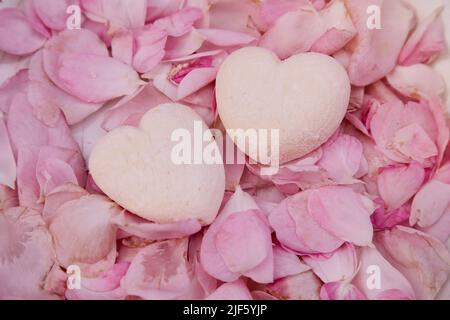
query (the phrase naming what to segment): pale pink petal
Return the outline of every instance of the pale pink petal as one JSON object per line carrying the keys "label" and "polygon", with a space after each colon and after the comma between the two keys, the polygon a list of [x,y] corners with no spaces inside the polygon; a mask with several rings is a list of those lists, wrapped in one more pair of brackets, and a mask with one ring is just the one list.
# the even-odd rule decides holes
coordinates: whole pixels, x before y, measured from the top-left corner
{"label": "pale pink petal", "polygon": [[410,102],[405,105],[399,101],[386,103],[377,108],[370,122],[371,133],[378,147],[391,159],[398,162],[406,163],[415,160],[422,163],[429,158],[437,155],[438,153],[434,140],[437,136],[437,126],[432,112],[426,104],[420,103]]}
{"label": "pale pink petal", "polygon": [[253,300],[253,299],[245,283],[242,279],[240,279],[233,282],[225,283],[218,288],[210,295],[205,300]]}
{"label": "pale pink petal", "polygon": [[261,15],[262,19],[267,26],[271,27],[275,24],[278,19],[287,13],[293,11],[303,8],[310,8],[310,3],[306,0],[297,0],[293,1],[289,0],[267,0],[262,2],[261,7]]}
{"label": "pale pink petal", "polygon": [[274,280],[276,280],[284,277],[301,273],[310,270],[310,267],[301,262],[299,258],[294,254],[287,251],[278,245],[273,248],[274,260]]}
{"label": "pale pink petal", "polygon": [[65,294],[66,298],[69,300],[101,300],[124,299],[126,295],[125,291],[120,286],[120,281],[128,270],[129,263],[125,262],[118,262],[110,269],[95,278],[81,277],[81,288],[77,289],[68,289]]}
{"label": "pale pink petal", "polygon": [[15,207],[19,205],[18,196],[16,191],[4,185],[0,185],[0,209],[1,211],[5,211],[9,208],[11,207]]}
{"label": "pale pink petal", "polygon": [[112,57],[124,63],[131,65],[132,63],[134,52],[134,42],[133,33],[129,31],[119,33],[114,36],[111,41],[111,49]]}
{"label": "pale pink petal", "polygon": [[318,165],[326,170],[330,178],[336,182],[342,184],[354,182],[354,176],[359,170],[363,155],[363,148],[361,142],[357,139],[349,135],[341,135],[336,139],[327,144],[323,148],[323,157],[319,160]]}
{"label": "pale pink petal", "polygon": [[101,107],[101,103],[88,103],[80,100],[57,87],[53,84],[45,72],[43,64],[43,54],[41,50],[33,55],[30,62],[29,75],[30,83],[27,92],[27,97],[30,103],[33,107],[33,112],[35,116],[49,126],[53,126],[57,120],[59,115],[58,109],[62,111],[69,125],[77,123],[96,111]]}
{"label": "pale pink petal", "polygon": [[[320,17],[313,7],[308,8],[306,7],[299,10],[286,13],[277,20],[273,27],[264,34],[260,40],[259,45],[273,51],[278,55],[280,59],[285,59],[294,54],[309,51],[314,43],[321,37],[326,30]],[[299,30],[299,32],[292,32],[292,30]]]}
{"label": "pale pink petal", "polygon": [[423,64],[416,64],[409,66],[398,66],[387,76],[387,80],[390,85],[403,95],[414,100],[420,100],[443,95],[445,91],[445,84],[441,75],[430,66]]}
{"label": "pale pink petal", "polygon": [[296,275],[289,276],[278,280],[273,283],[266,286],[265,290],[270,294],[280,299],[289,300],[319,300],[319,294],[322,283],[318,277],[311,271],[307,271]]}
{"label": "pale pink petal", "polygon": [[166,17],[158,19],[154,23],[155,26],[162,30],[165,30],[169,36],[176,37],[182,36],[190,31],[194,22],[202,18],[203,13],[200,9],[193,7],[186,7]]}
{"label": "pale pink petal", "polygon": [[107,132],[121,125],[130,124],[129,119],[137,119],[141,117],[149,110],[157,105],[170,102],[168,98],[160,92],[150,83],[138,90],[134,95],[124,97],[115,105],[104,114],[104,118],[102,124],[102,126]]}
{"label": "pale pink petal", "polygon": [[16,55],[23,55],[31,53],[37,50],[44,45],[45,37],[35,31],[26,19],[23,13],[17,9],[14,8],[0,9],[0,50]]}
{"label": "pale pink petal", "polygon": [[353,277],[356,273],[358,268],[358,262],[355,247],[349,243],[346,243],[335,251],[331,253],[325,254],[306,255],[302,257],[304,262],[311,267],[313,272],[325,283],[330,283],[340,281],[351,281]]}
{"label": "pale pink petal", "polygon": [[417,230],[400,226],[398,226],[392,229],[376,233],[375,238],[375,243],[377,247],[386,259],[406,277],[412,286],[418,299],[433,299],[439,291],[441,287],[446,281],[450,272],[450,255],[446,247],[440,241],[435,238]]}
{"label": "pale pink petal", "polygon": [[44,291],[42,285],[54,263],[54,252],[52,244],[52,239],[43,220],[38,211],[26,208],[14,207],[6,210],[0,216],[0,228],[2,236],[0,242],[0,280],[2,285],[0,287],[0,298],[5,299],[55,299],[57,296]]}
{"label": "pale pink petal", "polygon": [[311,191],[305,191],[289,197],[284,200],[270,213],[269,220],[271,227],[275,230],[276,236],[283,246],[300,253],[313,253],[332,252],[341,246],[344,241],[334,236],[319,225],[308,209],[308,200],[311,195]]}
{"label": "pale pink petal", "polygon": [[352,189],[345,187],[325,187],[312,191],[308,201],[308,210],[320,226],[332,234],[346,241],[348,241],[360,246],[369,245],[372,243],[373,228],[370,219],[371,212],[366,208],[362,200],[362,196],[356,193]]}
{"label": "pale pink petal", "polygon": [[[20,71],[27,68],[30,59],[29,56],[19,56],[8,54],[5,52],[0,52],[0,62],[2,66],[0,73],[0,88],[4,89],[4,85],[9,81],[16,75],[22,73],[26,73],[26,71]],[[0,110],[4,110],[5,106],[0,106]],[[0,93],[4,90],[0,89]]]}
{"label": "pale pink petal", "polygon": [[200,260],[206,272],[220,280],[229,282],[237,280],[240,275],[245,275],[260,283],[268,283],[273,281],[273,256],[271,236],[271,232],[265,217],[256,204],[252,197],[238,188],[222,210],[218,217],[208,229],[203,239],[200,254]]}
{"label": "pale pink petal", "polygon": [[145,21],[147,6],[147,0],[135,0],[130,2],[126,2],[119,0],[80,0],[83,10],[90,20],[106,24],[109,28],[108,32],[112,34],[118,31],[142,27],[144,25]]}
{"label": "pale pink petal", "polygon": [[410,205],[408,204],[404,205],[399,208],[395,209],[386,209],[383,200],[379,199],[378,200],[380,203],[379,207],[375,210],[371,217],[371,220],[375,230],[389,229],[397,225],[406,223],[410,216]]}
{"label": "pale pink petal", "polygon": [[259,3],[252,1],[244,0],[246,1],[216,1],[211,5],[206,1],[202,1],[207,3],[207,15],[209,19],[204,19],[203,25],[196,26],[198,27],[208,27],[216,29],[224,29],[239,32],[247,33],[252,35],[259,36],[259,31],[257,30],[262,23],[261,20],[261,8],[268,2],[266,1]]}
{"label": "pale pink petal", "polygon": [[136,50],[135,54],[133,58],[133,65],[135,69],[139,72],[143,73],[151,71],[161,61],[165,54],[164,48],[167,40],[167,33],[155,26],[151,25],[150,27],[146,27],[135,34],[136,42]]}
{"label": "pale pink petal", "polygon": [[382,169],[378,176],[378,189],[381,197],[384,201],[389,209],[397,209],[403,205],[417,193],[424,182],[425,176],[425,170],[419,163],[414,162],[409,165],[401,165],[393,167],[389,167]]}
{"label": "pale pink petal", "polygon": [[200,48],[204,42],[204,38],[197,30],[193,29],[193,30],[186,34],[180,37],[168,37],[165,47],[165,59],[173,59],[186,56],[192,54]]}
{"label": "pale pink petal", "polygon": [[[349,45],[352,50],[352,56],[348,68],[350,80],[353,85],[364,86],[372,83],[382,78],[394,69],[399,54],[406,40],[412,25],[414,17],[413,11],[400,1],[364,0],[346,0],[346,6],[358,31],[358,35]],[[381,25],[380,29],[372,28],[368,28],[368,20],[373,19],[373,15],[367,13],[368,6],[376,6],[381,9],[381,17],[379,17]]]}
{"label": "pale pink petal", "polygon": [[418,63],[427,63],[439,54],[445,47],[444,27],[441,15],[444,8],[445,7],[441,6],[435,10],[425,19],[421,22],[410,36],[401,52],[398,60],[400,65],[412,65]]}
{"label": "pale pink petal", "polygon": [[426,183],[415,196],[412,203],[410,221],[410,225],[417,225],[423,228],[429,227],[437,222],[441,216],[445,213],[450,204],[450,183],[447,183],[439,179],[440,171],[448,170],[450,165],[446,165],[437,172],[435,177]]}
{"label": "pale pink petal", "polygon": [[54,216],[50,223],[49,228],[54,240],[57,259],[61,266],[66,267],[73,264],[79,266],[83,274],[88,277],[94,277],[111,268],[114,263],[116,256],[116,228],[110,221],[112,215],[120,210],[118,206],[105,197],[96,195],[81,196],[79,199],[70,200],[58,207]]}
{"label": "pale pink petal", "polygon": [[43,63],[45,72],[55,85],[71,94],[67,89],[65,84],[60,77],[60,57],[66,53],[72,54],[80,54],[97,55],[103,57],[108,57],[109,55],[108,50],[106,46],[95,33],[87,29],[83,28],[79,30],[64,30],[57,35],[52,37],[46,44],[43,51]]}
{"label": "pale pink petal", "polygon": [[129,95],[136,91],[141,84],[145,83],[139,79],[138,74],[129,66],[119,61],[112,58],[94,55],[64,53],[60,57],[58,74],[66,91],[87,102],[101,102],[125,95]]}
{"label": "pale pink petal", "polygon": [[361,265],[358,273],[353,280],[353,284],[361,290],[368,299],[373,300],[382,300],[394,298],[395,300],[400,299],[410,300],[415,299],[415,294],[408,280],[396,269],[374,248],[365,247],[359,249],[359,258]]}
{"label": "pale pink petal", "polygon": [[46,1],[48,0],[31,0],[34,9],[37,15],[42,22],[47,27],[51,29],[60,31],[66,28],[66,22],[68,18],[68,14],[66,12],[67,8],[71,5],[80,5],[78,0]]}
{"label": "pale pink petal", "polygon": [[327,6],[319,13],[325,25],[325,32],[319,39],[315,41],[311,48],[311,51],[332,55],[341,49],[355,36],[357,32],[354,26],[349,13],[345,5],[344,0],[336,0],[330,2],[328,6]]}
{"label": "pale pink petal", "polygon": [[225,47],[230,46],[234,46],[247,45],[256,39],[255,37],[246,33],[231,31],[227,30],[215,29],[210,28],[208,29],[197,29],[197,32],[203,37],[205,41],[209,42],[217,46]]}
{"label": "pale pink petal", "polygon": [[86,190],[75,184],[68,183],[64,185],[59,186],[54,189],[46,196],[46,200],[43,208],[42,215],[46,223],[50,223],[53,218],[57,215],[59,208],[65,203],[72,200],[77,200],[84,196],[90,195]]}
{"label": "pale pink petal", "polygon": [[10,142],[9,135],[5,123],[2,112],[0,110],[0,150],[2,150],[0,156],[0,185],[5,185],[11,188],[15,189],[16,171],[16,164],[14,156],[12,150]]}
{"label": "pale pink petal", "polygon": [[323,285],[320,292],[320,296],[321,300],[367,300],[363,293],[356,287],[351,284],[344,282],[338,281],[340,282],[333,282],[327,283]]}
{"label": "pale pink petal", "polygon": [[152,300],[181,298],[184,295],[188,294],[191,287],[192,277],[191,271],[187,263],[187,259],[188,239],[183,239],[162,241],[153,243],[139,250],[138,254],[134,257],[127,272],[122,280],[121,285],[125,290],[128,295],[133,295]]}

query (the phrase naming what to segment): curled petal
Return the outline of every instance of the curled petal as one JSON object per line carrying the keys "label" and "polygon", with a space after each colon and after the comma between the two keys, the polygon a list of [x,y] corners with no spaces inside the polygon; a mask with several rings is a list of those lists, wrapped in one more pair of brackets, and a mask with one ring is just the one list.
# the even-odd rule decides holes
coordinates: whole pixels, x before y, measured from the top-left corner
{"label": "curled petal", "polygon": [[341,281],[351,281],[353,277],[356,273],[358,268],[358,261],[356,251],[354,246],[348,243],[346,243],[335,251],[328,254],[322,254],[308,255],[303,257],[304,262],[311,267],[314,273],[325,283],[331,283]]}
{"label": "curled petal", "polygon": [[445,84],[441,75],[430,66],[422,64],[416,64],[409,66],[398,66],[387,76],[387,80],[392,87],[405,96],[415,100],[428,99],[435,96],[440,96],[444,94],[445,90]]}
{"label": "curled petal", "polygon": [[442,19],[441,14],[445,6],[441,6],[433,11],[427,18],[420,22],[405,44],[400,54],[398,61],[400,65],[412,65],[418,63],[427,63],[439,54],[445,47],[444,25]]}
{"label": "curled petal", "polygon": [[421,165],[417,163],[412,163],[409,165],[402,165],[395,167],[390,167],[382,169],[382,170],[378,176],[378,188],[380,195],[386,204],[390,209],[397,209],[407,202],[411,198],[413,197],[420,188],[425,178],[425,171]]}
{"label": "curled petal", "polygon": [[12,150],[10,142],[9,136],[2,113],[0,111],[0,150],[2,150],[0,157],[0,184],[15,189],[16,171],[16,164],[14,156]]}

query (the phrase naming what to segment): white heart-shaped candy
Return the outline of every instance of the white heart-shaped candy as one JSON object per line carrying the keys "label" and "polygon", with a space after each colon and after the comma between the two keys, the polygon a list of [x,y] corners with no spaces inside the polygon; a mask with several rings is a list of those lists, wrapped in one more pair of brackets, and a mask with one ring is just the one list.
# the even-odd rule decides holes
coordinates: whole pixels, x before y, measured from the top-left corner
{"label": "white heart-shaped candy", "polygon": [[197,219],[202,224],[206,225],[213,221],[218,211],[224,194],[225,180],[223,164],[177,164],[172,157],[173,148],[180,142],[172,141],[172,135],[175,130],[183,130],[194,137],[194,123],[201,124],[201,134],[209,130],[198,115],[191,108],[178,104],[164,104],[156,107],[147,112],[141,120],[139,128],[125,126],[114,129],[107,134],[97,143],[92,151],[89,162],[90,173],[96,183],[106,195],[131,212],[149,220],[159,223],[170,223],[190,219]]}
{"label": "white heart-shaped candy", "polygon": [[[297,54],[281,62],[274,53],[263,48],[255,47],[246,47],[234,52],[226,58],[218,73],[216,83],[216,93],[218,112],[225,127],[229,130],[256,130],[265,129],[269,138],[273,129],[279,129],[279,162],[284,163],[298,158],[312,151],[321,145],[337,130],[345,115],[349,102],[351,86],[345,69],[334,59],[326,55],[315,53]],[[265,158],[252,156],[251,152],[262,152],[263,148],[270,141],[262,136],[254,146],[242,139],[233,139],[239,148],[255,160]],[[270,148],[267,148],[268,156],[274,158],[278,155],[270,154]]]}

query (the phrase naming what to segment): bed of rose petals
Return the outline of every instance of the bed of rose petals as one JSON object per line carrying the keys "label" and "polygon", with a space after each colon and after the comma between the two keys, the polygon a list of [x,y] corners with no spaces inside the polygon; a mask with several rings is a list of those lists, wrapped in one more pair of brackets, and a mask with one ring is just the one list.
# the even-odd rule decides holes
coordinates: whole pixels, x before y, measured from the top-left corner
{"label": "bed of rose petals", "polygon": [[[0,298],[39,299],[421,299],[450,298],[450,288],[446,284],[450,269],[450,254],[445,244],[450,236],[450,171],[449,132],[442,103],[446,88],[440,75],[428,64],[446,49],[439,9],[419,23],[412,8],[399,0],[264,0],[260,1],[180,0],[28,0],[2,2],[0,13]],[[221,127],[215,109],[214,82],[219,66],[229,53],[244,46],[263,46],[284,59],[296,53],[313,51],[331,55],[346,67],[353,88],[347,115],[339,130],[323,146],[302,158],[283,165],[275,175],[261,176],[258,165],[226,165],[226,190],[219,215],[209,227],[203,227],[195,220],[163,225],[147,221],[126,211],[102,194],[85,167],[93,145],[107,132],[124,124],[136,126],[145,112],[161,103],[176,101],[194,108],[211,127]],[[76,4],[82,9],[81,30],[67,30],[67,6]],[[370,30],[366,23],[368,5],[380,5],[383,30]],[[69,270],[74,264],[81,269],[81,288],[67,289]],[[381,280],[370,285],[369,278],[378,274]]]}

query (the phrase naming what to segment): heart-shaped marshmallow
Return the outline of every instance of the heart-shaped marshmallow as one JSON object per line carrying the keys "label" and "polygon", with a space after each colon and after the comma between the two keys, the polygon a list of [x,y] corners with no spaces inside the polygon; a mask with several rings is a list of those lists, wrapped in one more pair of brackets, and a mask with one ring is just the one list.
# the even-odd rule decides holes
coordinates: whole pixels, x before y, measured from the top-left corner
{"label": "heart-shaped marshmallow", "polygon": [[[225,127],[229,130],[268,130],[269,138],[273,129],[279,129],[279,163],[284,163],[298,158],[312,151],[321,145],[337,130],[345,115],[349,102],[351,85],[345,69],[334,59],[326,55],[315,53],[297,54],[281,62],[275,54],[266,49],[257,47],[247,47],[236,51],[227,57],[219,70],[216,82],[216,93],[218,112]],[[257,144],[253,146],[243,139],[233,139],[237,146],[254,160],[260,161],[262,148],[272,145],[268,138],[259,137]],[[273,164],[276,155],[270,153],[271,148],[266,148]],[[260,156],[256,157],[249,152],[259,152]]]}
{"label": "heart-shaped marshmallow", "polygon": [[202,120],[191,108],[178,104],[163,104],[152,109],[143,116],[139,128],[125,126],[114,129],[104,136],[95,146],[91,154],[89,162],[89,168],[94,180],[104,193],[119,204],[131,212],[144,218],[159,223],[170,223],[190,219],[197,219],[202,225],[210,224],[214,219],[218,211],[224,194],[225,180],[223,164],[177,164],[172,155],[175,146],[180,143],[171,136],[177,130],[183,130],[194,138],[194,123],[200,124],[201,134],[209,130]]}

